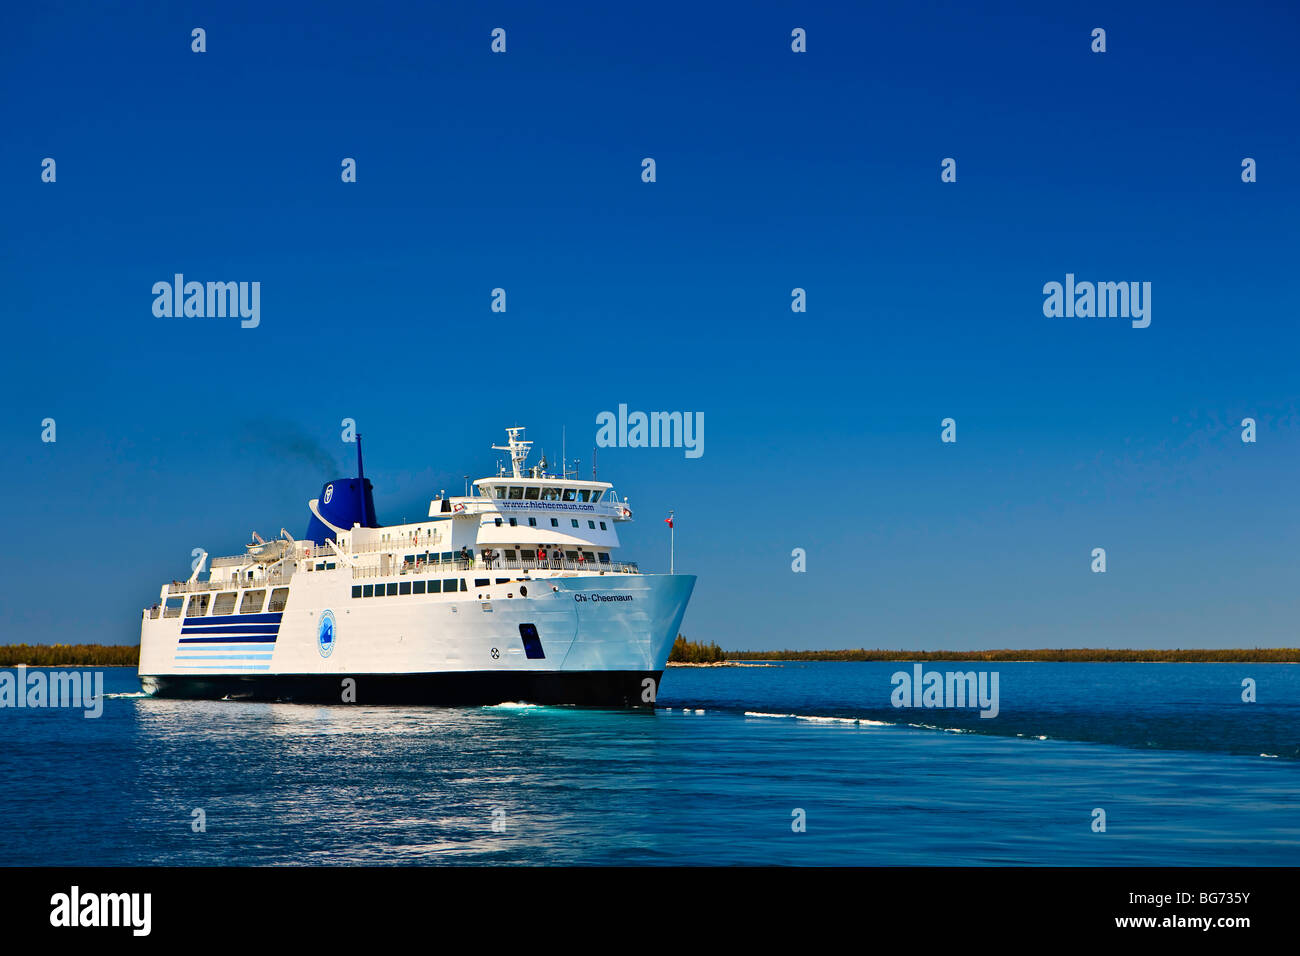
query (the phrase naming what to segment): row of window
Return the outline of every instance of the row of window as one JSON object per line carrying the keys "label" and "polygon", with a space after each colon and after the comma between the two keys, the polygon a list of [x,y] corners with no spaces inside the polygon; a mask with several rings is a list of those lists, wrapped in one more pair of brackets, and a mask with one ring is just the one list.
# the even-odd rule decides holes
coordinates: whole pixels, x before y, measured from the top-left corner
{"label": "row of window", "polygon": [[[191,595],[185,608],[184,617],[189,618],[207,616],[211,604],[211,616],[234,615],[238,593],[234,591],[216,593],[215,602],[211,593],[206,593]],[[238,614],[250,614],[261,613],[266,602],[267,589],[244,590],[242,599],[239,603]],[[272,589],[269,604],[265,607],[268,612],[282,612],[287,604],[288,587]],[[167,598],[163,617],[180,617],[182,597]]]}
{"label": "row of window", "polygon": [[[595,563],[598,559],[601,564],[611,564],[609,552],[599,552],[571,550],[563,550],[564,559],[569,562],[578,562],[580,554],[582,560],[587,563]],[[518,550],[510,548],[502,548],[502,555],[506,561],[521,560],[527,564],[535,563],[537,549],[521,545]],[[545,552],[546,557],[541,560],[543,565],[552,560],[555,548],[542,545],[538,547]]]}
{"label": "row of window", "polygon": [[576,502],[598,502],[603,492],[599,489],[581,489],[531,486],[495,486],[494,493],[496,498],[506,500],[532,500]]}
{"label": "row of window", "polygon": [[[533,517],[528,517],[528,527],[537,527],[537,519]],[[519,523],[517,518],[512,517],[508,519],[509,526],[514,527]],[[559,519],[553,517],[550,519],[551,527],[559,527]],[[595,530],[596,526],[596,522],[588,519],[587,524],[589,529]],[[579,528],[580,524],[578,519],[570,519],[573,528]],[[499,517],[494,519],[496,527],[501,527],[503,523],[503,519]],[[601,531],[607,530],[605,521],[599,521],[599,527]]]}
{"label": "row of window", "polygon": [[[361,585],[353,585],[351,598],[365,598],[417,594],[449,593],[468,590],[467,580],[458,578],[450,578],[395,582]],[[476,586],[484,586],[489,583],[487,579],[476,581]],[[508,579],[498,579],[498,583],[508,583]]]}
{"label": "row of window", "polygon": [[[453,563],[453,552],[444,552],[440,555],[434,552],[406,554],[403,560],[404,566],[436,565],[440,563]],[[538,548],[544,550],[548,561],[555,546],[542,544],[535,548],[522,546],[501,549],[505,560],[510,561],[520,560],[531,561],[535,559]],[[611,563],[609,552],[582,551],[583,559],[587,562]],[[569,561],[578,561],[578,550],[565,550],[565,558]],[[474,549],[466,549],[466,557],[472,561],[474,554]]]}

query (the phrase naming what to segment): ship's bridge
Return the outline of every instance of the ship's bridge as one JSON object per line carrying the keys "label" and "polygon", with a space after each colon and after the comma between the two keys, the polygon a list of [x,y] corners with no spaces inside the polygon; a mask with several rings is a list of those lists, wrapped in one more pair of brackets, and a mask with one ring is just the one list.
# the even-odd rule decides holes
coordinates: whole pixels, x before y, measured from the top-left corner
{"label": "ship's bridge", "polygon": [[612,493],[612,485],[605,482],[552,478],[520,478],[496,477],[476,480],[473,484],[479,495],[503,502],[546,502],[608,504],[617,504],[617,495]]}
{"label": "ship's bridge", "polygon": [[[509,443],[505,446],[493,446],[495,450],[509,451],[511,460],[511,474],[506,476],[504,465],[497,476],[477,479],[473,482],[474,494],[464,497],[439,497],[431,501],[428,517],[468,517],[490,513],[498,526],[502,523],[502,516],[512,518],[527,515],[529,527],[539,527],[538,516],[551,516],[543,527],[561,528],[559,517],[568,516],[562,527],[580,528],[583,514],[590,530],[597,530],[596,521],[600,521],[599,531],[609,530],[608,522],[632,520],[632,513],[625,498],[621,501],[610,483],[595,480],[585,481],[569,474],[566,466],[564,475],[547,474],[545,459],[531,469],[525,467],[532,442],[522,439],[523,427],[508,428]],[[524,524],[511,519],[511,525]]]}

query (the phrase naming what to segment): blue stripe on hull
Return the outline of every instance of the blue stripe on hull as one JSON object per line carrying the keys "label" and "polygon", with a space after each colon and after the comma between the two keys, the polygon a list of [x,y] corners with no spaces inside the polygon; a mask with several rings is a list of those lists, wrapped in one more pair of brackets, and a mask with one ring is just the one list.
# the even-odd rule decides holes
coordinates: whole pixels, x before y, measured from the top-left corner
{"label": "blue stripe on hull", "polygon": [[181,635],[196,635],[220,633],[241,634],[253,634],[272,635],[278,632],[278,625],[255,624],[237,625],[204,628],[190,627],[182,627]]}
{"label": "blue stripe on hull", "polygon": [[284,612],[273,612],[264,614],[243,614],[223,615],[211,617],[182,618],[182,626],[223,626],[227,624],[251,624],[255,623],[268,624],[280,624]]}
{"label": "blue stripe on hull", "polygon": [[[241,644],[246,643],[266,643],[275,644],[275,635],[258,634],[260,635],[224,635],[197,637],[181,637],[178,642],[182,645],[189,645],[219,643]],[[265,639],[269,636],[270,640]]]}

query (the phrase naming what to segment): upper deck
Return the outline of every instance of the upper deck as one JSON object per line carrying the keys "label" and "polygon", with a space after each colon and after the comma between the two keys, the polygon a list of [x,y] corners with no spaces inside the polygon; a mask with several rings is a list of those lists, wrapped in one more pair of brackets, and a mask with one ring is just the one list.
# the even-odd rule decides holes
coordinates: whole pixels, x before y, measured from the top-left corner
{"label": "upper deck", "polygon": [[[403,582],[431,574],[450,575],[466,586],[485,572],[517,572],[519,580],[576,575],[640,574],[637,564],[614,559],[620,544],[614,524],[633,519],[626,499],[620,500],[609,482],[546,474],[544,462],[524,473],[528,447],[517,428],[509,430],[513,474],[477,479],[472,494],[461,497],[440,496],[432,500],[427,519],[393,525],[338,527],[322,516],[319,499],[308,502],[309,511],[331,534],[323,540],[296,540],[282,529],[281,538],[268,542],[255,535],[247,553],[213,559],[207,580],[200,580],[198,570],[186,582],[174,581],[163,587],[161,596],[288,586],[294,575],[330,572],[352,579],[385,579],[400,591]],[[328,503],[331,486],[327,485],[323,497]]]}
{"label": "upper deck", "polygon": [[547,473],[545,459],[531,468],[525,468],[532,442],[521,438],[523,428],[508,428],[509,444],[492,448],[510,452],[512,475],[506,476],[503,470],[495,477],[477,479],[473,482],[474,494],[462,497],[438,497],[431,501],[428,517],[469,513],[478,514],[486,512],[515,513],[583,513],[602,516],[617,521],[631,520],[632,514],[625,498],[621,501],[610,483],[594,480],[586,481],[567,474],[561,476]]}

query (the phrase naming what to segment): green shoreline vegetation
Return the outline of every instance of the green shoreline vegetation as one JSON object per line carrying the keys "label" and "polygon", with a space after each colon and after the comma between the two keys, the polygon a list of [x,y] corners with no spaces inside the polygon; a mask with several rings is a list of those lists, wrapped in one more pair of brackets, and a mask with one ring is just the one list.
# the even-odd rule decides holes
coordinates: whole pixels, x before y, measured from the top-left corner
{"label": "green shoreline vegetation", "polygon": [[873,649],[741,651],[723,652],[714,644],[704,645],[687,641],[679,635],[669,659],[669,663],[708,663],[728,661],[852,662],[889,661],[925,662],[933,661],[1054,662],[1279,663],[1300,663],[1300,648],[1156,649],[1073,648],[1057,649],[1000,649],[973,651],[930,651]]}
{"label": "green shoreline vegetation", "polygon": [[61,644],[42,645],[10,644],[0,646],[0,667],[11,667],[22,664],[34,667],[71,666],[138,666],[139,645]]}
{"label": "green shoreline vegetation", "polygon": [[[919,651],[874,649],[742,651],[726,652],[718,644],[688,641],[679,634],[670,654],[669,663],[713,664],[728,662],[771,661],[800,662],[917,662],[940,661],[1031,662],[1156,662],[1179,663],[1300,663],[1300,648],[1158,649],[1124,649],[1096,648],[960,651]],[[0,646],[0,667],[12,667],[22,664],[34,667],[79,666],[138,666],[139,645],[60,644],[44,645],[12,644]]]}
{"label": "green shoreline vegetation", "polygon": [[715,643],[706,644],[686,641],[680,633],[676,639],[669,655],[668,663],[720,663],[728,659],[728,655]]}

